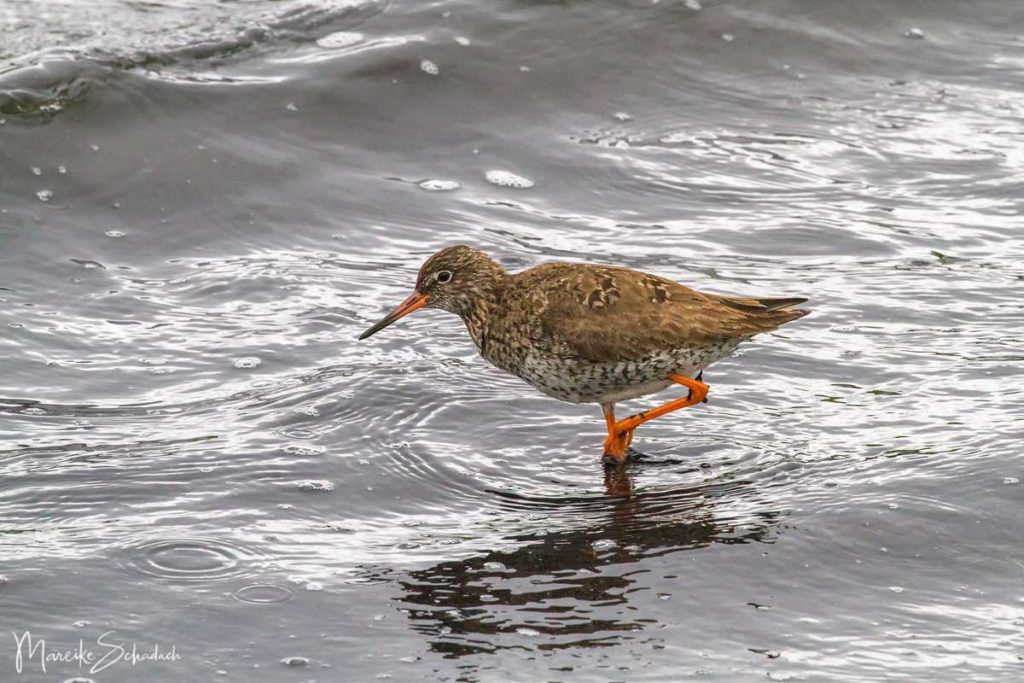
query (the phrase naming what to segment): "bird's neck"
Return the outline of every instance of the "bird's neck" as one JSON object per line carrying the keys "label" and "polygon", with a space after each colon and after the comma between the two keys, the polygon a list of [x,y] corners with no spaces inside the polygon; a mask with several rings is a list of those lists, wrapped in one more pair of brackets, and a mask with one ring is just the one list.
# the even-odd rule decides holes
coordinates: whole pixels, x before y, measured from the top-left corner
{"label": "bird's neck", "polygon": [[491,308],[487,302],[480,301],[470,310],[466,312],[461,316],[471,337],[482,350],[486,343],[488,323],[490,319],[490,314]]}
{"label": "bird's neck", "polygon": [[504,285],[505,273],[501,271],[481,284],[477,290],[473,299],[459,314],[464,322],[471,337],[481,352],[486,356],[490,340],[490,327],[502,309],[501,299]]}

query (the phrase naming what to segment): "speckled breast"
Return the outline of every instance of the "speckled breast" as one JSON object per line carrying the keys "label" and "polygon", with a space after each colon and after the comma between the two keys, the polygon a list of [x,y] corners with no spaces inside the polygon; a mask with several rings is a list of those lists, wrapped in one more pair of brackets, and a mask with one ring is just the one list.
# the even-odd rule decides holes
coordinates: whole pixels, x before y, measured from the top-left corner
{"label": "speckled breast", "polygon": [[673,384],[669,376],[675,374],[693,377],[710,364],[730,354],[740,342],[730,342],[699,349],[681,349],[657,353],[635,360],[598,363],[565,358],[529,351],[515,368],[505,368],[544,393],[564,401],[576,403],[611,403],[635,398],[660,391]]}

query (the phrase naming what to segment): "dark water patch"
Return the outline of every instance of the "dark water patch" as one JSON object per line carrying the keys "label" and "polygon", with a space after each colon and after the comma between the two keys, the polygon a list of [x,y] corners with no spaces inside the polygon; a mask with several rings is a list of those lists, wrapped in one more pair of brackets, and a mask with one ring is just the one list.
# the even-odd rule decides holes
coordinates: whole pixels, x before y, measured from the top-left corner
{"label": "dark water patch", "polygon": [[[771,514],[752,524],[717,523],[708,511],[695,506],[682,515],[679,504],[671,507],[674,513],[689,520],[656,521],[655,510],[645,510],[647,497],[620,500],[610,512],[607,526],[572,532],[558,532],[518,538],[516,548],[478,556],[464,562],[445,562],[399,579],[401,607],[415,628],[429,639],[432,650],[446,657],[470,656],[501,649],[554,650],[609,646],[645,638],[643,631],[658,628],[657,621],[641,617],[631,605],[631,594],[642,589],[629,567],[643,557],[703,548],[714,542],[727,544],[771,541],[771,528],[777,523]],[[672,596],[662,592],[658,599],[667,599]]]}
{"label": "dark water patch", "polygon": [[0,115],[28,119],[43,119],[54,115],[88,94],[94,87],[101,86],[109,76],[109,71],[98,65],[82,65],[76,62],[52,60],[37,65],[0,73]]}

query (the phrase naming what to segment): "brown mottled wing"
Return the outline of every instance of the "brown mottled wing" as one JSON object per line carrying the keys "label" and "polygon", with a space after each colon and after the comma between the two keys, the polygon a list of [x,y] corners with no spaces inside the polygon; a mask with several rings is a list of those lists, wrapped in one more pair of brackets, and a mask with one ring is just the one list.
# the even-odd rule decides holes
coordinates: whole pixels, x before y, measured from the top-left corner
{"label": "brown mottled wing", "polygon": [[540,311],[530,328],[530,337],[550,353],[597,362],[633,360],[658,352],[692,346],[701,346],[725,340],[742,340],[800,317],[807,312],[788,308],[804,299],[756,299],[705,294],[661,277],[618,267],[554,263],[537,267],[516,276],[521,292],[531,292],[520,300],[533,299],[533,311]]}

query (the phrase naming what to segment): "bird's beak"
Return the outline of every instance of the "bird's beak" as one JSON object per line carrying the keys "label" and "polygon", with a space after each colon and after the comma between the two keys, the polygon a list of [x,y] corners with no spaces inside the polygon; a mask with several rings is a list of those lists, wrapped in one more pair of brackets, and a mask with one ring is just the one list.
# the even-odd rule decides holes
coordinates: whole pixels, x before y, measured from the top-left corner
{"label": "bird's beak", "polygon": [[415,291],[409,296],[403,302],[384,317],[365,331],[359,336],[359,340],[365,339],[379,331],[387,327],[401,318],[426,305],[428,301],[429,296]]}

